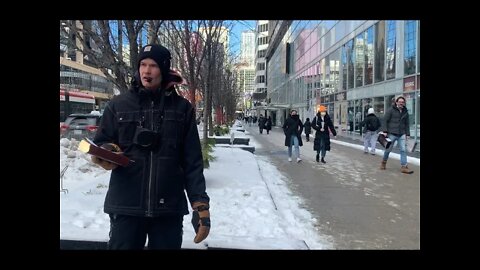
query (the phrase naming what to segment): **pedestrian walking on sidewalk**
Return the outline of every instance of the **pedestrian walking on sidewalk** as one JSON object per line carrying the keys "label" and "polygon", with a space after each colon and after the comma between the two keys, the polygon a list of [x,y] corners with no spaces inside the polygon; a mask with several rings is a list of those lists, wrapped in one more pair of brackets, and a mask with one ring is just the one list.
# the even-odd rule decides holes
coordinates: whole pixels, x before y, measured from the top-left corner
{"label": "pedestrian walking on sidewalk", "polygon": [[367,154],[369,153],[369,146],[370,148],[370,154],[375,155],[376,144],[378,136],[378,131],[381,125],[381,123],[379,119],[375,114],[373,108],[369,108],[367,116],[360,124],[364,129],[364,153]]}
{"label": "pedestrian walking on sidewalk", "polygon": [[316,157],[316,161],[319,162],[321,153],[321,162],[326,163],[325,159],[324,159],[326,155],[326,151],[330,151],[330,132],[336,137],[337,134],[332,121],[330,117],[327,112],[327,108],[325,106],[321,105],[317,114],[312,121],[312,128],[316,130],[314,142],[314,150],[317,151]]}
{"label": "pedestrian walking on sidewalk", "polygon": [[390,148],[385,149],[383,158],[380,169],[385,171],[386,165],[389,155],[393,148],[395,141],[399,140],[398,141],[398,145],[400,149],[400,156],[401,172],[403,173],[410,174],[414,172],[407,167],[406,140],[408,140],[410,136],[409,119],[409,114],[407,108],[405,107],[406,101],[403,96],[398,96],[395,101],[397,103],[387,110],[384,117],[384,126],[382,126],[382,130],[391,141]]}
{"label": "pedestrian walking on sidewalk", "polygon": [[304,146],[302,141],[301,136],[303,129],[303,124],[298,115],[296,110],[292,110],[289,117],[285,120],[283,127],[285,138],[285,144],[288,148],[288,159],[291,163],[292,159],[292,146],[295,146],[295,150],[297,154],[297,162],[301,162],[300,153],[300,146]]}
{"label": "pedestrian walking on sidewalk", "polygon": [[269,134],[270,129],[271,131],[272,125],[272,121],[271,116],[268,116],[268,117],[265,123],[265,129],[267,130],[267,134]]}
{"label": "pedestrian walking on sidewalk", "polygon": [[304,129],[306,130],[304,130],[306,137],[306,141],[309,142],[309,136],[311,132],[311,123],[309,118],[306,118],[306,120],[304,124]]}
{"label": "pedestrian walking on sidewalk", "polygon": [[266,119],[261,113],[260,116],[258,120],[259,132],[261,134],[263,134],[263,129],[266,129],[265,125],[266,121]]}

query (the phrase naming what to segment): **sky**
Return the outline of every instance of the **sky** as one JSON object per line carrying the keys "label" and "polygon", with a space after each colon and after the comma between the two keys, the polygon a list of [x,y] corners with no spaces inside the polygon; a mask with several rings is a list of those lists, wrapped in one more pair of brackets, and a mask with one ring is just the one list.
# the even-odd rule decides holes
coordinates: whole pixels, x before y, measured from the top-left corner
{"label": "sky", "polygon": [[[315,225],[318,221],[302,206],[303,199],[294,195],[288,187],[292,180],[283,175],[266,157],[261,157],[233,146],[216,144],[213,154],[216,158],[204,172],[206,182],[207,192],[210,197],[210,211],[212,225],[209,236],[202,242],[196,245],[193,241],[195,235],[191,222],[191,214],[184,216],[182,248],[195,249],[205,249],[209,247],[262,250],[263,249],[300,249],[335,249],[333,239],[319,230]],[[79,141],[62,138],[60,142],[60,172],[68,165],[61,182],[64,192],[60,191],[60,239],[71,240],[108,241],[109,227],[109,216],[103,212],[103,205],[111,173],[92,163],[89,155],[76,150]],[[250,144],[257,149],[263,148],[247,131],[245,133],[233,130],[240,127],[238,122],[231,130],[236,138],[250,138]],[[332,140],[331,141],[363,150],[363,146]],[[419,165],[419,159],[409,157],[409,163]],[[399,159],[399,155],[392,152],[389,157]],[[198,131],[202,134],[200,125]]]}
{"label": "sky", "polygon": [[242,31],[251,30],[255,30],[255,28],[256,20],[236,20],[231,22],[233,25],[232,32],[231,30],[230,37],[230,46],[231,50],[234,55],[240,55],[241,35]]}

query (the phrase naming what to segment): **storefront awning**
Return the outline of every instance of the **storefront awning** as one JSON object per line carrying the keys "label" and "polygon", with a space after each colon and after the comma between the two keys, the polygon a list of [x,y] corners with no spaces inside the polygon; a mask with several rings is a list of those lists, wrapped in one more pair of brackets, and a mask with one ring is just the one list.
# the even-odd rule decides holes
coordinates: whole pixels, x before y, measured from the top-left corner
{"label": "storefront awning", "polygon": [[112,95],[104,93],[97,92],[91,91],[81,91],[81,92],[92,95],[96,98],[99,99],[110,99]]}
{"label": "storefront awning", "polygon": [[252,99],[255,100],[262,100],[266,99],[267,95],[267,93],[265,92],[254,92],[252,95]]}
{"label": "storefront awning", "polygon": [[291,105],[289,104],[269,104],[268,107],[271,108],[280,109],[278,108],[282,109],[286,109],[291,108]]}

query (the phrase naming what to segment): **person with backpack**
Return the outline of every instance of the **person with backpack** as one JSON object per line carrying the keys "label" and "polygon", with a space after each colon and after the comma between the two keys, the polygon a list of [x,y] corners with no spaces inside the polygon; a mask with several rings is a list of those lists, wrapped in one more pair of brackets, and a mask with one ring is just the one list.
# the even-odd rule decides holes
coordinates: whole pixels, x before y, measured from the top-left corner
{"label": "person with backpack", "polygon": [[378,131],[381,125],[379,118],[375,115],[374,110],[373,108],[369,108],[368,111],[366,118],[359,124],[363,127],[364,125],[364,153],[367,154],[369,153],[369,146],[370,148],[370,154],[375,155],[376,142],[378,138]]}

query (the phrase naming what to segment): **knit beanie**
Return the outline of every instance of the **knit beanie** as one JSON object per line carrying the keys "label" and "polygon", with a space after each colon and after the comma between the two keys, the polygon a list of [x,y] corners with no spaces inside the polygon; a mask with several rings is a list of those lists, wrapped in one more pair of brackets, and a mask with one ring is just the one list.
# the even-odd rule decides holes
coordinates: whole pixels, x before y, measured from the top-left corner
{"label": "knit beanie", "polygon": [[157,44],[150,44],[143,47],[140,51],[137,64],[137,69],[139,69],[141,60],[146,58],[150,58],[156,62],[159,67],[161,71],[162,76],[162,80],[166,79],[169,73],[170,69],[170,64],[171,54],[169,50],[161,45]]}

